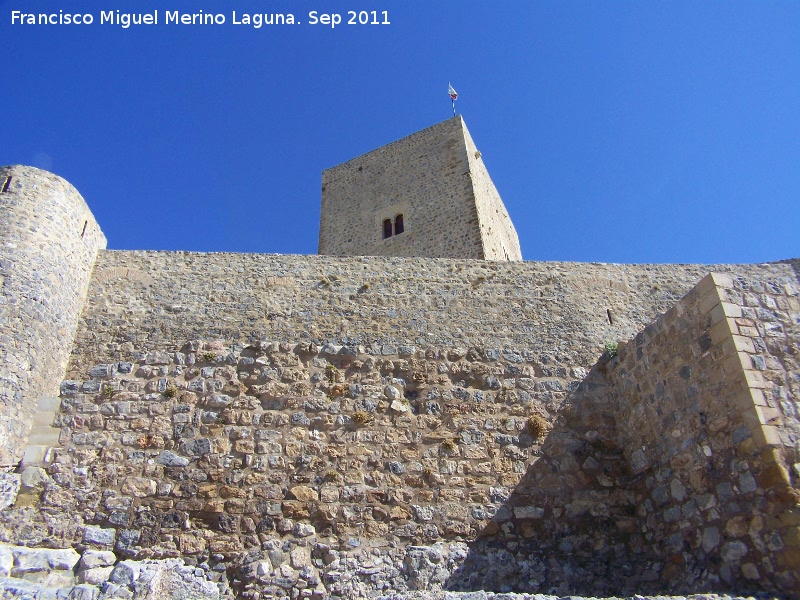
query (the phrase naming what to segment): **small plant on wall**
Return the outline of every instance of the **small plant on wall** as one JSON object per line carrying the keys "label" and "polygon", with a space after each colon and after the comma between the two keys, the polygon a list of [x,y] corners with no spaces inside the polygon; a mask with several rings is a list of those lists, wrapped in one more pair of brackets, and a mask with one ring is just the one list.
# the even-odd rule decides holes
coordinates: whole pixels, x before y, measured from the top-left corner
{"label": "small plant on wall", "polygon": [[457,447],[457,443],[452,439],[445,439],[441,445],[442,449],[448,453],[452,453],[456,451]]}
{"label": "small plant on wall", "polygon": [[366,424],[371,420],[371,416],[368,412],[364,411],[357,411],[352,414],[352,419],[355,424],[360,426]]}
{"label": "small plant on wall", "polygon": [[545,437],[549,429],[549,424],[546,419],[539,415],[532,415],[528,420],[526,426],[529,433],[533,436],[535,440],[540,441]]}
{"label": "small plant on wall", "polygon": [[337,375],[337,369],[333,365],[329,364],[325,368],[325,374],[327,379],[330,384],[332,384],[336,381]]}

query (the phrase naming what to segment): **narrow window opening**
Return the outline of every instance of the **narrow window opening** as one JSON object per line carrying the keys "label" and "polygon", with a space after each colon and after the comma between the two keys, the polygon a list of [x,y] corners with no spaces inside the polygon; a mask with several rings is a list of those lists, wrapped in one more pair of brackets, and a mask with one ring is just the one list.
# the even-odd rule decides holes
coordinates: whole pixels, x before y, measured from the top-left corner
{"label": "narrow window opening", "polygon": [[383,238],[386,239],[391,237],[393,232],[392,231],[392,224],[391,219],[386,218],[383,222]]}
{"label": "narrow window opening", "polygon": [[395,235],[398,235],[404,232],[403,214],[398,214],[395,219],[395,225],[394,229],[395,231]]}
{"label": "narrow window opening", "polygon": [[2,187],[2,191],[0,193],[7,193],[9,189],[12,180],[12,176],[7,176],[5,181]]}
{"label": "narrow window opening", "polygon": [[612,313],[610,309],[607,309],[607,316],[609,323],[609,324],[613,325],[613,317]]}
{"label": "narrow window opening", "polygon": [[83,238],[85,234],[87,228],[88,222],[88,220],[84,222],[84,223],[81,235],[81,238]]}

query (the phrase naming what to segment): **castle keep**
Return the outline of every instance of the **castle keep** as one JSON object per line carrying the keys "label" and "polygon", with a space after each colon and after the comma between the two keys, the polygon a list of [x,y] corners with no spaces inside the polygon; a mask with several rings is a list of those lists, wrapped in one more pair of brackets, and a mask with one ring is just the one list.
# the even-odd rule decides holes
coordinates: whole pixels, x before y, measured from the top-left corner
{"label": "castle keep", "polygon": [[8,597],[139,598],[391,598],[446,589],[486,597],[486,592],[609,595],[709,592],[800,597],[800,412],[800,304],[797,260],[755,265],[628,265],[522,262],[515,229],[460,116],[323,172],[319,256],[105,250],[106,239],[77,190],[55,175],[20,165],[0,169],[0,589]]}
{"label": "castle keep", "polygon": [[522,260],[520,246],[514,226],[461,117],[453,118],[323,172],[319,254],[341,256],[382,256],[479,259],[486,260]]}

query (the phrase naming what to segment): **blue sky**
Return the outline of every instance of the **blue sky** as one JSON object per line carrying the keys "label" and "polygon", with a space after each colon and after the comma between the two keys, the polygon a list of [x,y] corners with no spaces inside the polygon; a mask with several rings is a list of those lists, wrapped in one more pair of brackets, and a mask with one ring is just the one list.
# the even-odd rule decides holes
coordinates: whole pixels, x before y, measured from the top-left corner
{"label": "blue sky", "polygon": [[[681,1],[395,0],[0,0],[0,50],[3,60],[0,106],[3,116],[0,164],[22,163],[47,168],[72,182],[87,200],[113,248],[316,254],[322,170],[452,116],[447,82],[459,92],[458,107],[518,230],[524,259],[623,262],[760,262],[800,256],[800,2]],[[390,25],[309,25],[309,11],[346,14],[350,11],[387,11]],[[93,14],[93,25],[11,25],[12,11]],[[302,24],[256,28],[231,23],[233,13],[293,13]],[[101,11],[160,12],[159,25],[122,27],[99,23]],[[215,26],[163,24],[165,11],[222,13],[227,24]]]}

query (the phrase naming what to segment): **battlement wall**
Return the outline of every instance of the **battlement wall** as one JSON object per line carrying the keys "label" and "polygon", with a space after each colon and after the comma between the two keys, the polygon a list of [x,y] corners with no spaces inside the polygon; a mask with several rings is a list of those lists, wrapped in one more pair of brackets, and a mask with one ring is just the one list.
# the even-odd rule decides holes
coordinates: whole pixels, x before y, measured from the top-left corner
{"label": "battlement wall", "polygon": [[90,365],[110,360],[128,360],[136,348],[169,349],[192,339],[213,339],[246,343],[264,339],[299,340],[364,347],[369,353],[380,354],[398,346],[483,347],[563,355],[576,365],[591,366],[607,340],[627,340],[668,309],[710,270],[735,273],[778,285],[797,280],[790,264],[740,265],[633,265],[475,261],[451,259],[423,259],[210,253],[105,251],[99,253],[72,354],[70,369],[73,377],[85,377]]}

